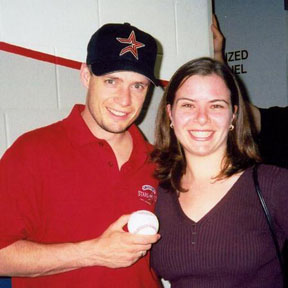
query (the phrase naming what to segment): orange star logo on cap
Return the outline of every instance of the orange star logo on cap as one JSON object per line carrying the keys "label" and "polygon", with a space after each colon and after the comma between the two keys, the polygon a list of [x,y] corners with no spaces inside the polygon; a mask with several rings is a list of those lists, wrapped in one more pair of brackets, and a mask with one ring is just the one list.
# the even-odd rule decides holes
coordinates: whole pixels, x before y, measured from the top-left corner
{"label": "orange star logo on cap", "polygon": [[120,43],[127,44],[131,44],[121,50],[119,56],[121,56],[129,52],[138,60],[138,50],[136,50],[145,46],[146,45],[142,43],[137,41],[136,38],[135,33],[136,32],[132,31],[129,36],[128,38],[122,38],[118,37],[116,38]]}

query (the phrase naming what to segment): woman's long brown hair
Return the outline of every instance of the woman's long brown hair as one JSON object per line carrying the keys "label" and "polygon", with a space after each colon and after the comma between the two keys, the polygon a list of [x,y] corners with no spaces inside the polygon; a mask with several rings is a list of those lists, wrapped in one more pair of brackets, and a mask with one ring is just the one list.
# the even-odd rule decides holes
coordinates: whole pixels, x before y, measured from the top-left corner
{"label": "woman's long brown hair", "polygon": [[155,141],[155,148],[150,157],[157,165],[155,176],[159,179],[162,186],[173,191],[186,191],[181,186],[181,179],[186,170],[186,160],[183,148],[175,136],[174,130],[170,128],[170,120],[167,111],[167,104],[173,106],[176,92],[187,79],[194,75],[209,76],[207,75],[215,74],[222,78],[230,91],[230,94],[232,107],[238,106],[236,117],[233,122],[235,129],[228,134],[227,147],[226,154],[222,162],[222,169],[215,179],[217,180],[232,176],[234,174],[242,171],[260,161],[261,159],[258,153],[258,147],[254,140],[245,102],[243,100],[241,92],[237,81],[229,68],[224,64],[209,58],[200,58],[188,62],[179,68],[172,77],[165,91],[160,104],[156,120]]}

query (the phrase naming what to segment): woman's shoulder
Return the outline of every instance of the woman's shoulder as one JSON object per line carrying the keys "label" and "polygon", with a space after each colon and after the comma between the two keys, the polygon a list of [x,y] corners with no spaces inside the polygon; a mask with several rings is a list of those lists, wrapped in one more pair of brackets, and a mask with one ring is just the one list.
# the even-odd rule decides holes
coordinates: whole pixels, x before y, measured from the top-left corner
{"label": "woman's shoulder", "polygon": [[258,170],[258,175],[260,187],[262,187],[264,191],[266,190],[271,192],[266,192],[268,193],[272,193],[271,195],[278,195],[283,193],[287,195],[288,183],[288,169],[280,167],[274,165],[260,164]]}
{"label": "woman's shoulder", "polygon": [[[285,190],[288,189],[288,169],[273,165],[265,164],[259,164],[258,167],[257,172],[257,176],[259,183],[261,189],[270,191],[281,189],[286,186]],[[254,167],[251,167],[247,169],[246,170],[241,179],[242,179],[242,184],[245,185],[250,185],[251,182],[253,178],[253,173]]]}
{"label": "woman's shoulder", "polygon": [[260,164],[258,169],[259,173],[260,174],[265,176],[269,178],[274,177],[280,175],[278,176],[284,175],[282,176],[287,176],[288,174],[288,169],[286,168],[280,167],[275,165],[265,164]]}

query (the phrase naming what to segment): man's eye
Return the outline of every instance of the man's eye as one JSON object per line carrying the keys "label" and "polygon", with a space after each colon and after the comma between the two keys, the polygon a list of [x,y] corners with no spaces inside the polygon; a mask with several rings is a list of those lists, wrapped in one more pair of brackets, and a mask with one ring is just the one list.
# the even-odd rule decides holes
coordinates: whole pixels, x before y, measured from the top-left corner
{"label": "man's eye", "polygon": [[144,85],[142,84],[141,84],[138,83],[133,86],[137,89],[144,89]]}
{"label": "man's eye", "polygon": [[193,104],[189,103],[183,103],[181,106],[185,108],[192,108],[195,106]]}
{"label": "man's eye", "polygon": [[115,80],[113,79],[107,79],[106,78],[105,83],[110,84],[115,84]]}

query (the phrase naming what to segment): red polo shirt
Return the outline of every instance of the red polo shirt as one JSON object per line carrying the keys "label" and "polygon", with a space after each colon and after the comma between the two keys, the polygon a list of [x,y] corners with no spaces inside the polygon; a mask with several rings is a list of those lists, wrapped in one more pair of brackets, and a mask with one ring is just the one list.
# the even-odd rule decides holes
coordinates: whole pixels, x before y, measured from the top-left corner
{"label": "red polo shirt", "polygon": [[[81,116],[84,106],[76,104],[68,118],[46,127],[29,132],[20,137],[7,151],[0,162],[0,209],[2,216],[0,220],[0,249],[20,239],[24,239],[41,243],[55,243],[76,242],[99,237],[108,226],[122,215],[141,209],[153,210],[156,199],[156,192],[157,182],[152,175],[155,166],[149,162],[148,154],[152,146],[146,142],[136,126],[132,126],[129,130],[133,139],[133,150],[128,162],[123,165],[120,172],[113,151],[106,141],[95,138],[86,125]],[[131,267],[118,269],[112,269],[98,266],[80,269],[55,275],[35,278],[12,278],[13,288],[26,287],[51,287],[55,288],[72,287],[102,287],[159,287],[149,268],[149,257],[144,257]]]}

